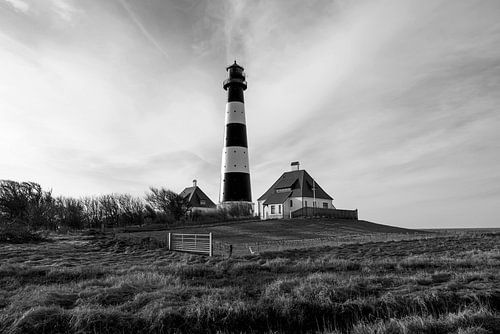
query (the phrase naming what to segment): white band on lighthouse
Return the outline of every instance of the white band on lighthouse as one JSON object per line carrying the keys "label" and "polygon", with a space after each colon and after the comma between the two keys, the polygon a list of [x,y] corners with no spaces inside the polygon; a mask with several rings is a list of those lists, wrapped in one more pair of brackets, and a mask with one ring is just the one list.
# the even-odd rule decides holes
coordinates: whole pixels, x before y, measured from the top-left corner
{"label": "white band on lighthouse", "polygon": [[225,147],[223,151],[223,155],[222,160],[223,162],[221,170],[222,174],[232,172],[249,173],[249,168],[248,149],[244,147],[234,146]]}
{"label": "white band on lighthouse", "polygon": [[234,101],[226,103],[226,107],[225,120],[225,124],[236,123],[245,124],[245,112],[244,103],[235,101]]}

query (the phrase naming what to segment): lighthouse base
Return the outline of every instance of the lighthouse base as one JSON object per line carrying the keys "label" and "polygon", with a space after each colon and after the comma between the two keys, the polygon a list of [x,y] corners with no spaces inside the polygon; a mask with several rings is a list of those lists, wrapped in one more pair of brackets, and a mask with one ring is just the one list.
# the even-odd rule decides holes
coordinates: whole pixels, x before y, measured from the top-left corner
{"label": "lighthouse base", "polygon": [[254,217],[254,203],[245,201],[227,201],[218,204],[217,209],[227,211],[228,215],[234,218],[241,217]]}

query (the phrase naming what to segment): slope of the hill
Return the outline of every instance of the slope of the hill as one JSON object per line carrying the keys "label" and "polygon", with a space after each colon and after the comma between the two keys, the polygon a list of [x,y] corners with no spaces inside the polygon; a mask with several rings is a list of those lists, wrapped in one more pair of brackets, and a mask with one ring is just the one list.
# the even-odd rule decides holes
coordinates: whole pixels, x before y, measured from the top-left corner
{"label": "slope of the hill", "polygon": [[[422,231],[413,230],[396,227],[374,223],[362,220],[344,220],[325,218],[315,218],[313,219],[291,219],[258,221],[235,222],[202,226],[177,228],[169,231],[177,233],[203,233],[212,232],[217,241],[225,242],[233,244],[244,243],[250,243],[283,240],[297,240],[338,237],[357,235],[367,235],[392,233],[397,234],[407,234],[422,233]],[[167,232],[143,232],[133,233],[137,236],[160,236]]]}

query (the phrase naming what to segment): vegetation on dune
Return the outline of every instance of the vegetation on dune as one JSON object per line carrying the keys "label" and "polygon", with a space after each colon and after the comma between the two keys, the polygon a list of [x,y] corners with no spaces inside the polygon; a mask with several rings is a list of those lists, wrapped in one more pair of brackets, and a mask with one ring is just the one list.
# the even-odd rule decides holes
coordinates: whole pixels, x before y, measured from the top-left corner
{"label": "vegetation on dune", "polygon": [[42,241],[41,235],[35,231],[54,231],[63,232],[93,229],[120,228],[132,226],[136,227],[146,225],[163,228],[174,225],[185,225],[187,221],[205,222],[224,221],[230,219],[244,217],[248,218],[249,212],[237,207],[228,210],[222,209],[209,215],[195,214],[187,215],[190,206],[187,199],[169,189],[151,187],[143,198],[132,196],[128,194],[109,194],[76,198],[59,196],[54,198],[51,191],[43,190],[41,186],[34,182],[19,182],[8,180],[0,180],[0,243],[17,243]]}
{"label": "vegetation on dune", "polygon": [[374,334],[397,333],[419,333],[423,334],[442,333],[471,334],[481,334],[498,333],[500,330],[500,316],[488,309],[483,307],[476,308],[478,309],[473,308],[462,311],[446,314],[438,317],[430,316],[409,316],[398,319],[393,319],[371,323],[361,323],[354,326],[351,334]]}
{"label": "vegetation on dune", "polygon": [[0,224],[0,243],[11,243],[16,244],[30,242],[34,243],[36,242],[49,241],[48,237],[44,235],[44,233],[33,231],[23,224]]}
{"label": "vegetation on dune", "polygon": [[[263,332],[390,333],[500,333],[500,234],[487,233],[424,240],[371,243],[333,247],[311,248],[307,250],[278,252],[228,259],[220,257],[212,258],[169,252],[161,248],[151,248],[144,245],[128,245],[120,241],[108,239],[69,240],[41,245],[0,245],[0,257],[4,260],[0,268],[0,332],[13,333],[202,333]],[[419,247],[428,248],[426,253],[414,253]],[[349,256],[341,256],[345,250]]]}
{"label": "vegetation on dune", "polygon": [[[145,206],[142,200],[126,194],[111,194],[92,197],[75,198],[61,197],[53,197],[51,191],[45,191],[39,184],[32,182],[19,182],[7,180],[0,180],[0,242],[9,242],[11,238],[7,239],[8,233],[20,230],[28,231],[47,230],[52,231],[85,229],[92,228],[100,228],[104,226],[121,226],[142,224],[146,218]],[[15,242],[23,241],[22,236],[19,232]],[[25,233],[25,242],[31,241],[29,235]]]}
{"label": "vegetation on dune", "polygon": [[181,196],[173,191],[161,188],[150,187],[149,192],[147,192],[145,198],[148,203],[155,209],[162,212],[166,215],[171,214],[175,220],[179,220],[186,215],[190,207],[188,199]]}

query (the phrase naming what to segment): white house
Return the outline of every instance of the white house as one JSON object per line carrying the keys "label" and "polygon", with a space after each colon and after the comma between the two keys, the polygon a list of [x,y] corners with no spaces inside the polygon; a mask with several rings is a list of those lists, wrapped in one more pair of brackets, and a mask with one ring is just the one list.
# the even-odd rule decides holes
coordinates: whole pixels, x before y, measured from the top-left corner
{"label": "white house", "polygon": [[292,212],[302,209],[311,208],[324,209],[335,209],[333,202],[333,198],[325,192],[305,170],[300,170],[300,166],[298,162],[291,162],[292,171],[283,173],[279,179],[257,200],[257,213],[261,219],[271,219],[288,218],[292,217]]}

